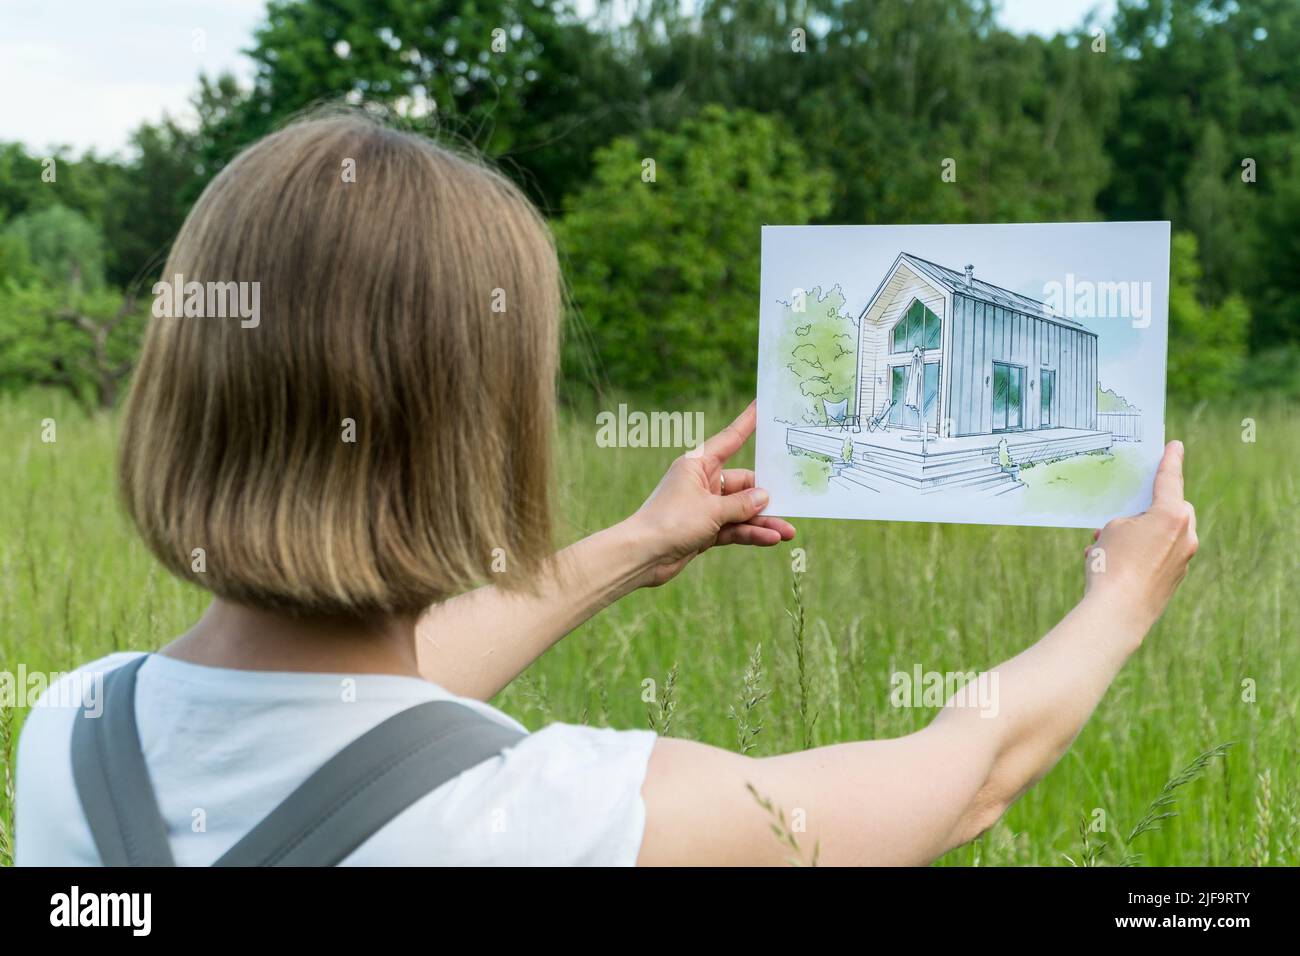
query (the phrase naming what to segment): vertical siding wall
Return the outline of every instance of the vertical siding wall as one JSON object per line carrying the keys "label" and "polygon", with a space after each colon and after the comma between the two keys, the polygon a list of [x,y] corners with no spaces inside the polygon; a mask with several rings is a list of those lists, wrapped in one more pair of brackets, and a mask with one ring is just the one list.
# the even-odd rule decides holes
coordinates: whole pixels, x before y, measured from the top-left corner
{"label": "vertical siding wall", "polygon": [[1023,392],[1022,428],[1041,428],[1040,370],[1052,367],[1056,372],[1053,426],[1091,429],[1096,427],[1096,339],[1095,335],[957,294],[953,296],[952,366],[949,372],[950,400],[947,415],[954,420],[954,435],[988,434],[992,429],[992,382],[994,361],[1023,366],[1026,380]]}

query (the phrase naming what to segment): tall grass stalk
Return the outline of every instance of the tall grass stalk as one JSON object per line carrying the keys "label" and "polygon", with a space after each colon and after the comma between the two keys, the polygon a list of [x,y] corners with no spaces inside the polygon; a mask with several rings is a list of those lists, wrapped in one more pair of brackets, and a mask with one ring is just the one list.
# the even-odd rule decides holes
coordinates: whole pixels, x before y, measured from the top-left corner
{"label": "tall grass stalk", "polygon": [[810,715],[810,678],[806,645],[806,620],[800,572],[793,575],[792,590],[794,607],[788,611],[790,619],[794,650],[796,655],[799,723],[801,734],[801,749],[807,749],[813,746],[813,727],[817,719],[816,713]]}
{"label": "tall grass stalk", "polygon": [[745,785],[756,802],[770,816],[770,828],[780,843],[794,854],[786,860],[792,866],[818,866],[820,851],[820,841],[814,844],[810,857],[805,861],[803,850],[791,824],[787,821],[785,812],[768,797],[763,795],[751,784]]}
{"label": "tall grass stalk", "polygon": [[649,728],[661,736],[672,736],[673,722],[677,710],[676,689],[678,669],[676,662],[669,670],[663,683],[656,694],[654,703],[648,710]]}
{"label": "tall grass stalk", "polygon": [[[1091,535],[1073,530],[908,523],[797,520],[798,536],[788,547],[710,549],[666,587],[632,594],[575,631],[502,692],[494,703],[535,730],[549,720],[595,723],[625,729],[646,727],[723,747],[775,754],[819,743],[902,736],[928,724],[932,710],[889,706],[890,674],[904,661],[938,671],[984,670],[1028,647],[1066,614],[1082,593],[1080,554]],[[1128,662],[1063,761],[1029,792],[983,840],[944,856],[942,865],[1065,865],[1080,858],[1079,808],[1103,807],[1134,821],[1168,782],[1168,768],[1222,740],[1249,741],[1212,766],[1214,786],[1186,785],[1176,788],[1178,821],[1162,818],[1136,838],[1145,865],[1300,865],[1300,764],[1294,759],[1300,704],[1286,690],[1300,686],[1300,603],[1293,600],[1300,573],[1300,497],[1300,408],[1227,398],[1192,419],[1173,407],[1167,432],[1187,443],[1187,496],[1197,507],[1200,548],[1186,582],[1138,653]],[[115,415],[87,415],[55,392],[0,396],[0,668],[62,673],[118,649],[155,649],[189,628],[207,606],[206,594],[163,573],[125,521],[113,494],[113,448],[120,422]],[[621,520],[635,510],[679,449],[598,448],[590,414],[563,414],[558,432],[559,545]],[[760,642],[764,653],[762,735],[741,735],[732,714],[738,682]],[[791,546],[815,556],[791,603]],[[729,421],[744,403],[698,406],[709,421]],[[641,682],[670,672],[649,714]],[[1128,849],[1115,832],[1097,862],[1113,862]],[[41,420],[58,420],[58,443],[41,442]],[[12,823],[12,793],[0,788],[0,820]],[[1256,421],[1258,442],[1243,442],[1241,420]],[[1260,692],[1244,701],[1240,689],[1249,677]],[[748,447],[733,460],[736,468],[753,465]],[[16,733],[27,713],[21,707],[10,715]]]}
{"label": "tall grass stalk", "polygon": [[759,707],[770,695],[770,690],[763,689],[762,646],[760,641],[749,659],[742,681],[742,689],[738,702],[729,707],[728,717],[736,723],[737,751],[742,754],[748,754],[755,749],[756,739],[763,729]]}

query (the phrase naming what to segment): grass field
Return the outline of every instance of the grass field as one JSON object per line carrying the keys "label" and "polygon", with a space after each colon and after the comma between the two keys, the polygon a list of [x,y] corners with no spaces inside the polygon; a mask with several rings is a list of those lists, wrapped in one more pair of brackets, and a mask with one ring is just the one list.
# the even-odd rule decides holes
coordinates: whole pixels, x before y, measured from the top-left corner
{"label": "grass field", "polygon": [[[1084,532],[1055,530],[803,520],[794,544],[759,552],[733,549],[705,556],[665,589],[633,595],[574,633],[505,691],[496,703],[532,727],[554,720],[644,728],[739,749],[742,738],[760,755],[848,739],[899,735],[923,725],[934,710],[890,706],[891,675],[900,671],[966,672],[994,665],[1048,630],[1081,594]],[[1266,405],[1173,413],[1169,434],[1187,441],[1188,496],[1198,507],[1201,548],[1183,590],[1061,763],[984,838],[943,858],[946,865],[1117,863],[1134,858],[1153,865],[1300,864],[1300,774],[1297,770],[1300,499],[1300,415],[1294,405]],[[205,595],[161,572],[134,538],[116,506],[111,480],[115,419],[85,416],[55,393],[0,399],[0,671],[63,671],[116,649],[155,648],[189,625],[205,606]],[[649,491],[672,451],[596,448],[593,416],[569,416],[563,427],[559,483],[566,541],[625,516]],[[9,860],[12,782],[0,798],[0,862]],[[10,761],[23,711],[0,714]],[[791,546],[805,549],[796,597]],[[42,419],[56,419],[57,442],[41,442]],[[1257,442],[1242,441],[1242,418],[1256,421]],[[710,430],[730,417],[730,407],[705,415]],[[645,680],[655,681],[655,703],[642,702]],[[751,665],[761,644],[761,668]]]}

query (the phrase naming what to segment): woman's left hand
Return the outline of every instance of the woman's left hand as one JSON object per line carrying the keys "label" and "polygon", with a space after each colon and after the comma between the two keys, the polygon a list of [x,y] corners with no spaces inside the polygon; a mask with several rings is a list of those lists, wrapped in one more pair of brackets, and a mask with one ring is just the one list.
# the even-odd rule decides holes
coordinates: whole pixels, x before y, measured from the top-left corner
{"label": "woman's left hand", "polygon": [[726,460],[738,451],[756,428],[756,405],[752,403],[733,423],[698,447],[676,459],[644,505],[625,524],[644,551],[646,570],[639,583],[645,586],[659,586],[670,580],[696,556],[714,545],[737,544],[771,546],[794,537],[795,527],[780,518],[759,515],[769,499],[766,491],[754,487],[754,473],[747,469],[724,468]]}

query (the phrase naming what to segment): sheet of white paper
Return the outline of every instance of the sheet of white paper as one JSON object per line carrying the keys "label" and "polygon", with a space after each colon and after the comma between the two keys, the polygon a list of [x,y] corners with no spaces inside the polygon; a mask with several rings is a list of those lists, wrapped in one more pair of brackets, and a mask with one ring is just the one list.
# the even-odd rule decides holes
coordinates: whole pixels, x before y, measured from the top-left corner
{"label": "sheet of white paper", "polygon": [[1149,507],[1152,477],[1163,450],[1168,317],[1169,222],[993,225],[767,226],[763,231],[756,456],[757,482],[772,494],[767,513],[786,516],[1088,527]]}

